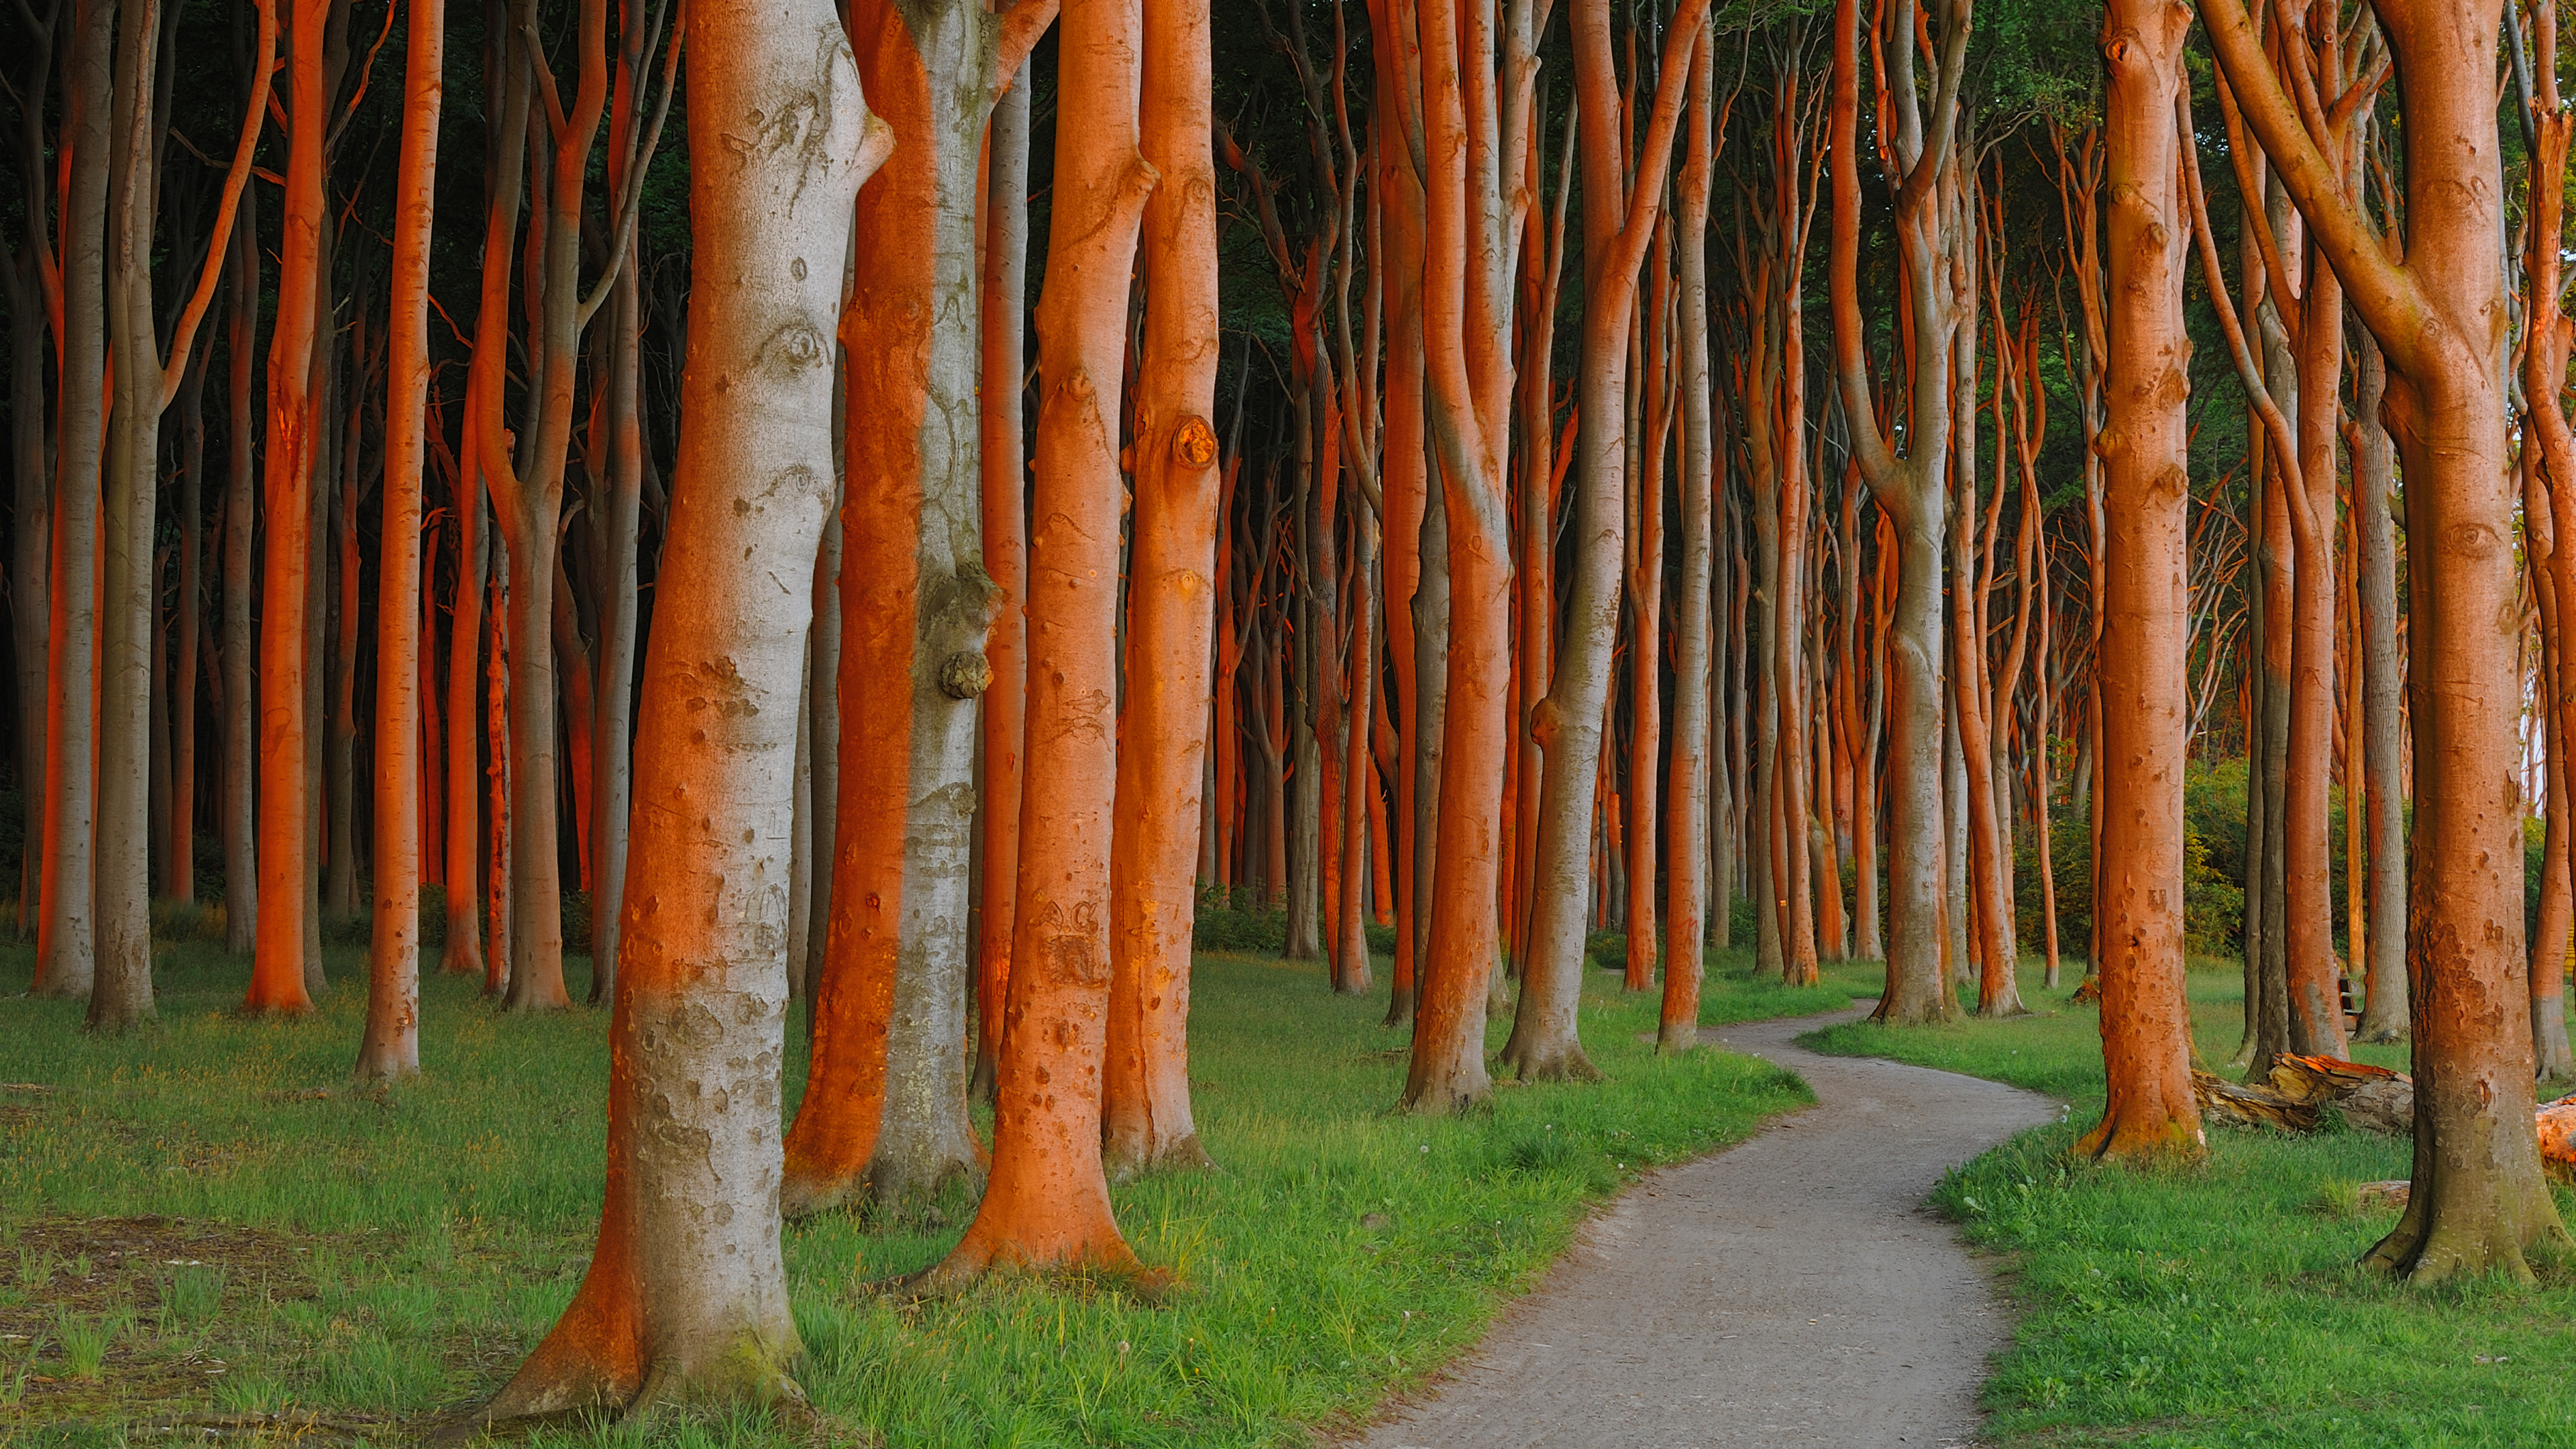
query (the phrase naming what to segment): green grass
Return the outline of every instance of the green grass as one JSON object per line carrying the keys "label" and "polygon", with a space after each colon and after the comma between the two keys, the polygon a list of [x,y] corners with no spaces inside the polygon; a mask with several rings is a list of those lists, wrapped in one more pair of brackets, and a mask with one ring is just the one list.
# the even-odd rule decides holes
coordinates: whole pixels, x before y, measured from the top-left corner
{"label": "green grass", "polygon": [[[0,1271],[0,1362],[0,1441],[108,1444],[170,1416],[260,1412],[311,1416],[332,1435],[382,1443],[495,1389],[570,1298],[595,1234],[604,1141],[605,1014],[504,1017],[454,978],[424,982],[423,1078],[387,1091],[354,1091],[347,1080],[363,1008],[355,950],[328,953],[337,988],[305,1021],[253,1021],[234,1016],[246,969],[200,940],[159,953],[160,1021],[124,1039],[83,1035],[76,1004],[0,998]],[[895,1445],[1255,1445],[1305,1442],[1309,1426],[1353,1418],[1452,1359],[1566,1246],[1585,1212],[1645,1168],[1710,1150],[1811,1099],[1791,1073],[1720,1051],[1654,1056],[1655,996],[1623,997],[1612,974],[1589,973],[1581,1027],[1604,1084],[1500,1088],[1489,1110],[1438,1121],[1394,1115],[1406,1035],[1379,1026],[1384,1002],[1331,997],[1313,966],[1207,955],[1195,981],[1192,1072],[1199,1125],[1220,1172],[1162,1176],[1113,1191],[1120,1222],[1145,1262],[1174,1271],[1179,1286],[1156,1301],[1023,1279],[916,1306],[874,1286],[937,1261],[972,1212],[962,1193],[892,1222],[833,1215],[787,1232],[790,1293],[809,1354],[800,1376],[837,1443],[864,1425]],[[1791,994],[1719,973],[1709,987],[1710,1022],[1847,1005],[1848,987]],[[650,1442],[770,1443],[790,1437],[754,1418],[655,1430]],[[0,950],[0,980],[26,980],[27,951]],[[789,1062],[790,1105],[803,1084],[801,1053]]]}
{"label": "green grass", "polygon": [[[2111,1444],[2181,1449],[2234,1445],[2515,1446],[2576,1444],[2576,1263],[2542,1261],[2536,1286],[2486,1282],[2424,1291],[2371,1279],[2352,1264],[2397,1219],[2393,1211],[2360,1209],[2353,1188],[2410,1173],[2405,1141],[2334,1130],[2306,1136],[2212,1128],[2207,1165],[2178,1173],[2094,1168],[2066,1156],[2075,1138],[2097,1120],[2104,1094],[2096,1011],[2026,989],[2033,1016],[1909,1030],[1854,1023],[1808,1034],[1802,1044],[1836,1054],[1884,1056],[2015,1083],[2068,1100],[2068,1120],[2024,1134],[1949,1174],[1933,1198],[1976,1246],[2000,1256],[2024,1316],[1985,1389],[1990,1442],[2004,1449]],[[2223,1064],[2241,1037],[2241,973],[2215,964],[2188,977],[2198,1052]],[[2404,1067],[2403,1045],[2357,1049],[2360,1059]],[[2576,1223],[2576,1199],[2560,1194],[2560,1210]]]}

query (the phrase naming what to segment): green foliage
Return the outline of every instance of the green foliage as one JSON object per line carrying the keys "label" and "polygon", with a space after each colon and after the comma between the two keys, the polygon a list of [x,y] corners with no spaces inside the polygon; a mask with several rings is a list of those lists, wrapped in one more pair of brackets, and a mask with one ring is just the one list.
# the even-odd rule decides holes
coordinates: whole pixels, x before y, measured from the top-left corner
{"label": "green foliage", "polygon": [[[2241,759],[2210,763],[2194,760],[2185,772],[2185,926],[2187,951],[2194,956],[2225,957],[2240,953],[2245,905],[2241,879],[2245,842],[2246,765]],[[2090,821],[2069,798],[2051,808],[2050,857],[2055,881],[2061,959],[2080,960],[2089,952],[2092,926]],[[2038,832],[2025,826],[2015,836],[2015,895],[2023,951],[2035,953],[2044,949],[2043,894],[2037,859]]]}
{"label": "green foliage", "polygon": [[[1423,1120],[1389,1111],[1404,1079],[1404,1033],[1379,1026],[1383,1000],[1331,997],[1315,966],[1214,954],[1197,963],[1191,1047],[1197,1121],[1220,1172],[1167,1174],[1112,1189],[1120,1222],[1145,1261],[1174,1271],[1179,1286],[1149,1304],[1107,1285],[1000,1279],[956,1299],[919,1307],[876,1286],[934,1262],[956,1241],[970,1203],[898,1218],[833,1215],[788,1230],[786,1264],[807,1358],[798,1374],[837,1442],[865,1426],[897,1444],[1278,1445],[1422,1382],[1479,1337],[1505,1299],[1529,1287],[1598,1201],[1645,1169],[1731,1142],[1810,1097],[1793,1075],[1717,1050],[1660,1057],[1650,1046],[1658,1002],[1597,978],[1581,1004],[1583,1035],[1605,1083],[1511,1087],[1466,1116]],[[25,1289],[0,1289],[0,1329],[48,1340],[32,1383],[19,1345],[0,1339],[0,1396],[25,1381],[13,1432],[101,1446],[154,1417],[207,1410],[414,1417],[490,1394],[565,1307],[591,1251],[600,1203],[607,1013],[504,1015],[478,1002],[476,981],[425,977],[421,1077],[377,1092],[347,1086],[348,1055],[363,1009],[359,952],[326,948],[334,988],[303,1021],[248,1020],[234,1014],[246,968],[203,941],[174,944],[156,963],[161,1021],[118,1039],[83,1036],[77,1003],[0,998],[0,1081],[45,1084],[50,1093],[0,1096],[0,1239],[60,1294],[62,1266],[112,1217],[138,1232],[197,1235],[111,1287],[139,1316],[102,1300],[63,1325]],[[630,1431],[545,1430],[545,1443],[804,1444],[804,1431],[748,1417]],[[1844,1004],[1848,981],[1801,993],[1735,979],[1731,957],[1710,972],[1710,1022]],[[107,1334],[105,1379],[71,1392],[55,1345],[70,1327]],[[791,1029],[786,1110],[802,1095],[803,1032]],[[0,968],[25,981],[29,952],[7,947]]]}

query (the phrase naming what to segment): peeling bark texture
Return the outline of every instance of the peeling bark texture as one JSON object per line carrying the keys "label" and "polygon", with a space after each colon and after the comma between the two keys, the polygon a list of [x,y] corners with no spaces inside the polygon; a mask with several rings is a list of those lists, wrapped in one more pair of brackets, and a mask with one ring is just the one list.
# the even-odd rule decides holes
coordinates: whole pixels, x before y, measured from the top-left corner
{"label": "peeling bark texture", "polygon": [[968,932],[976,695],[991,675],[982,651],[998,597],[982,558],[976,220],[981,142],[992,103],[1018,63],[1005,53],[1012,23],[969,0],[914,5],[865,0],[851,11],[860,71],[874,108],[904,141],[857,202],[857,269],[838,335],[847,355],[845,460],[848,491],[838,689],[843,708],[831,900],[807,1094],[788,1139],[787,1212],[796,1217],[871,1194],[888,1203],[929,1194],[954,1177],[980,1175],[983,1161],[967,1111],[966,1006],[972,962]]}
{"label": "peeling bark texture", "polygon": [[2190,1017],[2185,997],[2183,776],[2187,747],[2188,338],[2182,310],[2193,219],[2178,186],[2180,146],[2190,143],[2177,106],[2191,15],[2183,0],[2115,0],[2104,21],[2103,46],[2110,79],[2106,114],[2109,350],[2106,360],[2105,509],[2108,526],[2097,674],[2104,757],[2102,854],[2093,868],[2103,954],[2096,964],[2108,1096],[2102,1121],[2078,1145],[2096,1159],[2152,1160],[2199,1156],[2206,1148],[2191,1084]]}
{"label": "peeling bark texture", "polygon": [[689,121],[693,153],[739,157],[739,165],[693,167],[690,202],[696,258],[680,441],[659,602],[645,661],[634,838],[613,1021],[606,1189],[598,1247],[573,1304],[480,1417],[487,1423],[606,1411],[648,1414],[666,1404],[801,1403],[791,1370],[803,1351],[789,1306],[780,1242],[778,1111],[787,1004],[784,917],[793,743],[810,605],[811,571],[831,495],[832,326],[854,191],[893,140],[866,112],[838,17],[820,0],[696,0],[687,10]]}
{"label": "peeling bark texture", "polygon": [[[1219,342],[1219,289],[1212,131],[1212,54],[1208,0],[1145,0],[1139,154],[1161,177],[1142,214],[1139,264],[1147,294],[1135,397],[1134,499],[1128,594],[1127,673],[1115,796],[1111,877],[1110,989],[1102,1108],[1106,1170],[1124,1178],[1165,1166],[1208,1166],[1191,1111],[1186,1034],[1214,622],[1215,539],[1221,525],[1218,447],[1212,424]],[[1365,778],[1365,746],[1349,752],[1353,778]],[[1358,857],[1346,858],[1346,893],[1356,892]]]}
{"label": "peeling bark texture", "polygon": [[2365,325],[2378,337],[2390,373],[2382,414],[2404,463],[2408,522],[2415,798],[2408,942],[2415,1092],[2414,1186],[2399,1225],[2362,1258],[2365,1268],[2425,1284],[2485,1272],[2529,1279],[2528,1249],[2568,1241],[2541,1170],[2532,1121],[2529,1003],[2524,987],[2514,636],[2519,627],[2516,547],[2504,530],[2514,499],[2506,455],[2505,332],[2498,121],[2494,92],[2501,0],[2401,0],[2378,14],[2395,59],[2406,126],[2407,256],[2397,263],[2343,190],[2339,170],[2309,142],[2295,107],[2266,63],[2254,24],[2238,0],[2207,0],[2201,17],[2234,94]]}
{"label": "peeling bark texture", "polygon": [[414,606],[422,592],[421,489],[428,378],[427,307],[439,120],[443,101],[444,0],[413,0],[408,35],[394,243],[378,612],[372,876],[373,909],[367,1018],[355,1073],[362,1080],[388,1079],[419,1072],[418,927],[422,856],[421,612]]}
{"label": "peeling bark texture", "polygon": [[1143,0],[1071,0],[1061,19],[1052,237],[1037,320],[1040,384],[1028,613],[1028,779],[1047,784],[1024,795],[1016,936],[996,1097],[992,1172],[983,1202],[960,1242],[922,1281],[932,1289],[965,1283],[998,1266],[1131,1268],[1135,1262],[1114,1221],[1102,1164],[1101,1084],[1112,971],[1111,829],[1117,783],[1114,745],[1120,488],[1118,438],[1130,280],[1143,209],[1159,178],[1137,148]]}

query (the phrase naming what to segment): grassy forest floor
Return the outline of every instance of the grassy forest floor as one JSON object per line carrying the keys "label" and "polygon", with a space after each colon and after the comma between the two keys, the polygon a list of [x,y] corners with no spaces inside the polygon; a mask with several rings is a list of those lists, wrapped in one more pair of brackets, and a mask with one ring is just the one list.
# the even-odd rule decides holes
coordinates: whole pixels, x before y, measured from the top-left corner
{"label": "grassy forest floor", "polygon": [[[1801,1044],[1830,1053],[1883,1056],[2027,1086],[2070,1102],[2066,1122],[2027,1133],[1951,1174],[1934,1198],[1980,1248],[2000,1255],[2024,1317],[1987,1387],[1991,1442],[2001,1449],[2104,1445],[2197,1449],[2226,1445],[2519,1446],[2576,1444],[2576,1259],[2541,1261],[2535,1286],[2490,1281],[2422,1291],[2388,1284],[2358,1272],[2353,1261],[2396,1223],[2396,1213],[2357,1206],[2357,1185],[2410,1174],[2406,1141],[2334,1130],[2306,1137],[2211,1128],[2209,1164],[2195,1172],[2142,1174],[2069,1165],[2065,1150],[2099,1118],[2104,1092],[2096,1012],[2068,1001],[2078,974],[2070,968],[2065,992],[2036,992],[2037,970],[2023,976],[2030,1017],[1901,1031],[1858,1022],[1809,1034]],[[2197,1048],[2206,1063],[2225,1063],[2241,1037],[2241,972],[2234,964],[2196,963],[2189,979]],[[2357,1048],[2360,1059],[2404,1068],[2404,1045]],[[2560,1211],[2576,1226],[2576,1196],[2560,1191]]]}
{"label": "grassy forest floor", "polygon": [[[285,1023],[236,1017],[247,966],[193,939],[166,947],[156,973],[160,1022],[123,1040],[85,1036],[77,1003],[0,998],[0,1442],[109,1445],[168,1432],[318,1443],[397,1442],[494,1389],[567,1302],[592,1247],[601,1177],[606,1013],[510,1018],[478,1002],[471,980],[425,981],[421,1079],[384,1093],[348,1085],[364,1005],[357,948],[327,952],[336,987],[312,1018]],[[786,1263],[808,1358],[802,1377],[835,1444],[870,1425],[894,1445],[1251,1445],[1304,1442],[1307,1428],[1361,1416],[1472,1345],[1499,1308],[1562,1250],[1589,1209],[1643,1169],[1722,1146],[1810,1098],[1794,1075],[1714,1050],[1659,1060],[1650,1050],[1655,997],[1622,995],[1615,974],[1588,971],[1582,1031],[1604,1085],[1503,1087],[1490,1111],[1444,1121],[1395,1116],[1406,1036],[1380,1025],[1384,1000],[1331,997],[1313,965],[1213,954],[1200,959],[1191,1032],[1198,1123],[1221,1172],[1165,1176],[1115,1189],[1118,1217],[1143,1259],[1175,1270],[1180,1285],[1157,1303],[1036,1283],[996,1284],[960,1300],[913,1306],[873,1286],[936,1261],[973,1207],[962,1191],[896,1222],[832,1216],[788,1230]],[[1704,1020],[1715,1024],[1844,1007],[1859,977],[1800,992],[1732,977],[1713,971]],[[757,1419],[658,1426],[652,1444],[780,1443],[787,1432]],[[0,948],[0,982],[28,980],[30,951]],[[789,1062],[790,1102],[804,1082],[801,1050]]]}

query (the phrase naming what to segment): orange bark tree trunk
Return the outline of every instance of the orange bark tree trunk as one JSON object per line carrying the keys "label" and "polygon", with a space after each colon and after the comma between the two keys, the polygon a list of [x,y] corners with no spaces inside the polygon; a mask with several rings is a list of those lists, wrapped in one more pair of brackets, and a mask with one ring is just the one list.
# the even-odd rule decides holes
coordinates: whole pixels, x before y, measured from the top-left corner
{"label": "orange bark tree trunk", "polygon": [[108,332],[105,239],[109,214],[115,7],[96,1],[70,13],[75,21],[59,145],[68,155],[65,162],[55,499],[49,595],[47,762],[34,994],[85,999],[92,990],[96,961],[94,902],[96,652],[99,516],[108,407]]}
{"label": "orange bark tree trunk", "polygon": [[1576,443],[1578,487],[1571,616],[1534,729],[1545,753],[1534,906],[1522,992],[1504,1059],[1523,1080],[1597,1076],[1580,1045],[1577,1026],[1594,813],[1619,608],[1627,345],[1640,265],[1654,231],[1695,49],[1711,42],[1703,33],[1704,0],[1686,0],[1674,17],[1659,67],[1652,119],[1628,166],[1622,163],[1623,127],[1607,3],[1585,0],[1573,9],[1586,262],[1585,319],[1577,384],[1581,421]]}
{"label": "orange bark tree trunk", "polygon": [[802,1401],[789,1374],[802,1349],[789,1307],[780,1241],[778,1108],[788,997],[783,946],[793,751],[816,551],[832,491],[832,329],[853,195],[893,140],[867,113],[838,18],[818,0],[746,4],[699,0],[687,10],[691,149],[739,161],[691,171],[695,266],[674,492],[636,746],[638,802],[618,987],[612,1012],[607,1175],[598,1248],[567,1312],[481,1415],[486,1422],[703,1403]]}
{"label": "orange bark tree trunk", "polygon": [[1026,716],[1026,630],[1027,478],[1023,414],[1031,74],[1027,63],[995,105],[988,131],[980,324],[980,508],[984,565],[1000,601],[983,649],[993,675],[981,711],[983,791],[978,809],[982,835],[974,987],[977,1014],[971,1096],[990,1101],[996,1080],[1014,927]]}
{"label": "orange bark tree trunk", "polygon": [[2567,1238],[2538,1166],[2520,928],[2521,821],[2513,780],[2518,722],[2512,669],[2516,552],[2502,529],[2514,502],[2507,464],[2498,128],[2493,85],[2500,0],[2404,0],[2379,14],[2395,59],[2406,126],[2407,257],[2395,262],[2343,188],[2340,169],[2317,149],[2265,60],[2251,20],[2235,0],[2210,0],[2201,11],[2217,56],[2253,129],[2384,352],[2390,373],[2383,413],[2405,464],[2411,557],[2415,751],[2410,932],[2415,1085],[2414,1190],[2400,1224],[2363,1258],[2372,1269],[2424,1283],[2485,1271],[2529,1277],[2526,1249]]}
{"label": "orange bark tree trunk", "polygon": [[889,1203],[926,1194],[983,1168],[967,1106],[968,895],[977,698],[993,678],[985,641],[998,599],[978,542],[981,496],[978,330],[949,309],[975,305],[978,160],[990,108],[1052,16],[1052,0],[1024,0],[998,17],[971,0],[917,6],[863,0],[851,14],[870,103],[904,141],[857,202],[855,250],[862,260],[838,334],[848,355],[844,445],[848,480],[838,689],[843,709],[831,899],[807,1093],[787,1141],[786,1212],[797,1217],[872,1194]]}
{"label": "orange bark tree trunk", "polygon": [[327,0],[288,0],[289,155],[285,178],[278,313],[269,353],[269,421],[265,442],[264,491],[268,528],[264,551],[260,658],[261,764],[257,857],[259,873],[258,928],[245,1011],[309,1011],[306,950],[310,857],[307,815],[310,803],[305,675],[315,662],[306,656],[314,448],[311,395],[317,326],[320,246],[327,202],[322,181],[326,98],[321,71]]}
{"label": "orange bark tree trunk", "polygon": [[418,997],[422,745],[421,724],[421,488],[428,380],[427,309],[439,119],[443,104],[444,0],[415,0],[409,13],[402,133],[396,196],[379,567],[372,878],[373,907],[367,1016],[355,1073],[362,1080],[388,1079],[419,1072]]}
{"label": "orange bark tree trunk", "polygon": [[1414,1034],[1402,1104],[1415,1112],[1449,1112],[1491,1094],[1484,1049],[1488,994],[1498,962],[1503,854],[1509,847],[1501,810],[1511,733],[1512,552],[1507,485],[1514,376],[1510,326],[1517,244],[1529,201],[1509,169],[1523,164],[1535,115],[1528,60],[1537,42],[1530,6],[1447,0],[1422,0],[1414,9],[1422,58],[1420,107],[1426,131],[1421,306],[1427,430],[1443,483],[1437,521],[1426,518],[1423,561],[1433,606],[1416,614],[1417,639],[1444,638],[1447,656],[1436,705],[1440,743],[1435,764],[1417,773],[1416,789],[1437,791],[1430,879],[1416,861],[1416,890],[1429,890],[1429,924],[1417,970]]}
{"label": "orange bark tree trunk", "polygon": [[[1148,290],[1136,381],[1132,547],[1129,569],[1126,695],[1120,724],[1111,870],[1111,980],[1103,1090],[1104,1153],[1110,1171],[1129,1176],[1163,1166],[1206,1165],[1191,1113],[1186,1032],[1212,646],[1220,474],[1212,425],[1220,328],[1211,121],[1212,54],[1208,0],[1145,0],[1140,151],[1161,178],[1143,213],[1139,269]],[[1353,750],[1353,776],[1365,780],[1365,750]],[[1355,856],[1345,866],[1356,889]]]}
{"label": "orange bark tree trunk", "polygon": [[[1681,431],[1678,475],[1682,544],[1677,602],[1673,731],[1666,805],[1667,832],[1664,976],[1658,1039],[1658,1051],[1683,1051],[1696,1044],[1711,877],[1711,693],[1713,686],[1713,497],[1716,480],[1714,397],[1705,243],[1715,142],[1715,46],[1703,45],[1692,67],[1688,137],[1678,192],[1680,261],[1677,365]],[[1857,558],[1846,544],[1844,568],[1856,568]],[[1725,900],[1722,882],[1714,893]]]}
{"label": "orange bark tree trunk", "polygon": [[2184,766],[2187,750],[2188,356],[2182,297],[2194,217],[2179,189],[2180,148],[2193,140],[2176,122],[2190,12],[2179,0],[2114,0],[2103,29],[2110,81],[2105,126],[2108,181],[2108,324],[2105,506],[2109,527],[2099,655],[2105,832],[2094,872],[2104,954],[2096,963],[2108,1096],[2102,1121],[2078,1145],[2095,1157],[2143,1161],[2199,1155],[2206,1147],[2192,1090],[2190,1020],[2184,989]]}
{"label": "orange bark tree trunk", "polygon": [[1120,475],[1117,445],[1129,284],[1142,212],[1158,176],[1138,151],[1139,54],[1145,41],[1141,0],[1075,0],[1064,7],[1059,46],[1059,113],[1048,263],[1037,319],[1041,386],[1029,579],[1027,778],[1045,785],[1024,795],[1015,947],[997,1092],[991,1180],[964,1239],[927,1276],[932,1285],[964,1282],[999,1264],[1129,1266],[1134,1260],[1113,1219],[1102,1163],[1101,1083],[1112,969],[1111,830],[1116,789],[1115,712]]}

